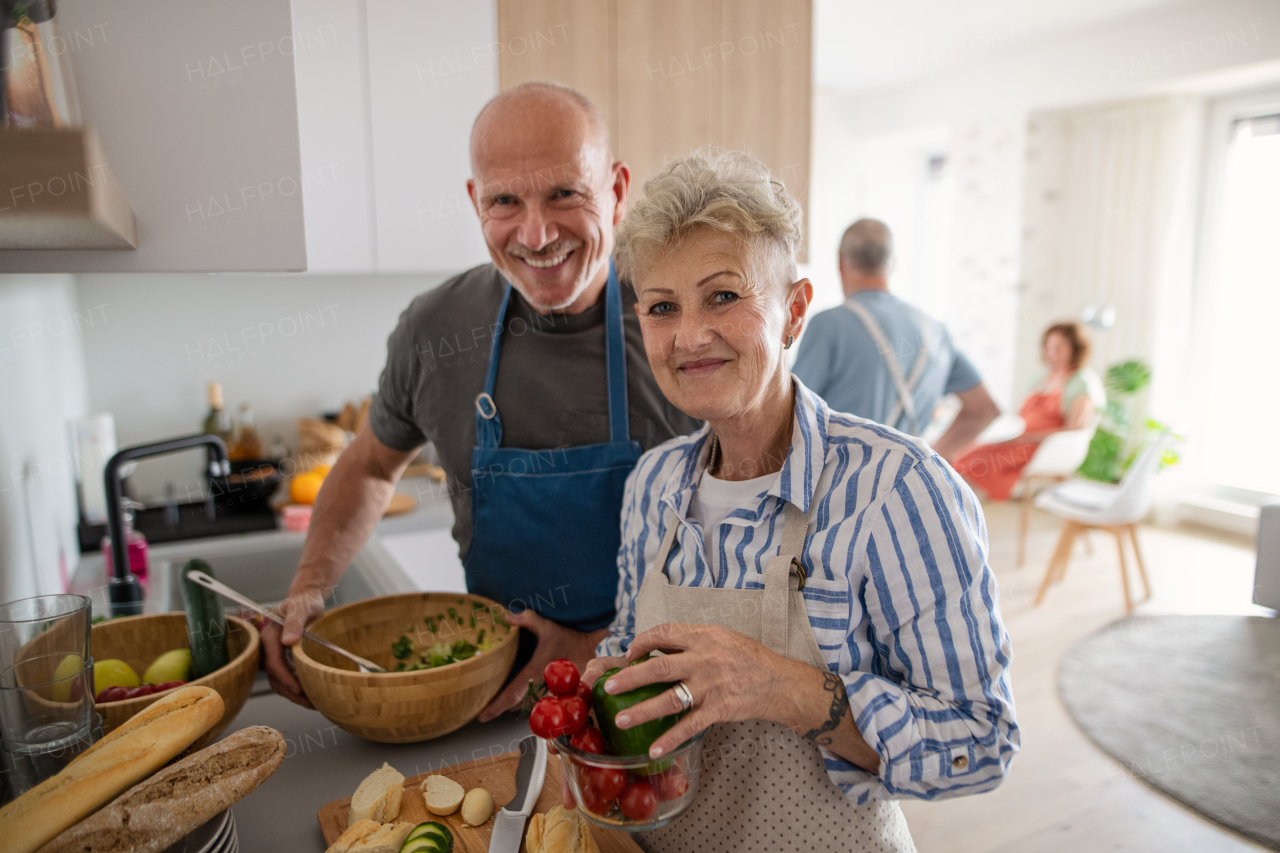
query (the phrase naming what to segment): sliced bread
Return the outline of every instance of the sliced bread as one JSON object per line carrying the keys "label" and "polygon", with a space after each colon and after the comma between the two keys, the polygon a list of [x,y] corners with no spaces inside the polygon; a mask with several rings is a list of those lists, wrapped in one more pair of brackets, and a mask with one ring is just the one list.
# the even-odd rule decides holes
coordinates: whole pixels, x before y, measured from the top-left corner
{"label": "sliced bread", "polygon": [[358,787],[351,800],[348,822],[349,829],[360,820],[372,820],[381,823],[393,821],[399,814],[404,782],[404,776],[385,762],[382,767],[364,779]]}
{"label": "sliced bread", "polygon": [[458,783],[448,777],[437,775],[430,775],[422,783],[422,790],[428,811],[436,815],[443,816],[451,815],[458,810],[465,796],[465,789]]}

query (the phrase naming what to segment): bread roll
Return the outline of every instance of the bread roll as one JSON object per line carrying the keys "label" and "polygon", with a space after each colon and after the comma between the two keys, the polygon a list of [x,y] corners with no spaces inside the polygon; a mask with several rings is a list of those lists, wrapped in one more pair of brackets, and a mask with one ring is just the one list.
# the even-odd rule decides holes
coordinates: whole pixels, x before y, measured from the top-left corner
{"label": "bread roll", "polygon": [[348,828],[361,820],[373,820],[380,823],[392,821],[398,816],[403,792],[404,776],[385,762],[381,768],[368,776],[358,787],[351,800],[348,822]]}
{"label": "bread roll", "polygon": [[424,780],[421,786],[428,811],[435,815],[444,816],[452,814],[457,811],[463,800],[466,792],[462,786],[450,778],[438,775],[431,775]]}
{"label": "bread roll", "polygon": [[576,809],[569,811],[558,805],[545,814],[536,814],[531,817],[525,840],[528,853],[601,853],[591,834],[589,824]]}
{"label": "bread roll", "polygon": [[478,787],[467,791],[461,806],[461,813],[464,822],[471,826],[478,826],[488,821],[495,811],[495,804],[492,796],[486,789]]}
{"label": "bread roll", "polygon": [[152,703],[72,761],[65,769],[0,809],[0,833],[6,853],[31,853],[173,759],[220,720],[225,709],[220,695],[210,688],[188,685]]}
{"label": "bread roll", "polygon": [[83,820],[40,848],[40,853],[159,853],[247,795],[273,774],[283,760],[287,747],[281,735],[272,728],[257,726],[238,731],[219,742],[173,764],[131,788],[100,811]]}
{"label": "bread roll", "polygon": [[353,824],[327,849],[326,853],[397,853],[414,827],[413,823],[405,822],[381,824],[374,820],[362,819]]}

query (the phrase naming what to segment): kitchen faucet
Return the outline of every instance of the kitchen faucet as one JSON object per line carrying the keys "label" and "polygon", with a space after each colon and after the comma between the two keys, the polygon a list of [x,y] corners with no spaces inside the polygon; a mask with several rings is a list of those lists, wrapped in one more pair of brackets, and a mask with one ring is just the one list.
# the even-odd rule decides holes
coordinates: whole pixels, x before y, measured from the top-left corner
{"label": "kitchen faucet", "polygon": [[[143,590],[136,577],[131,573],[128,561],[126,536],[124,526],[124,505],[120,469],[124,464],[139,459],[167,454],[204,445],[208,446],[210,476],[227,476],[230,472],[227,448],[221,438],[207,434],[199,434],[121,449],[106,464],[104,475],[108,530],[111,542],[111,556],[113,572],[108,587],[111,617],[142,613]],[[213,498],[211,493],[207,499],[211,511]]]}

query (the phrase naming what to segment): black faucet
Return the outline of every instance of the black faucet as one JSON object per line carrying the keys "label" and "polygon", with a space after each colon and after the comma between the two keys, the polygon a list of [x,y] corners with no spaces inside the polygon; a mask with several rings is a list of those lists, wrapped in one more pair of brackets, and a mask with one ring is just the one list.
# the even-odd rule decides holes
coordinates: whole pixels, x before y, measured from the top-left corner
{"label": "black faucet", "polygon": [[[124,525],[124,511],[120,467],[130,461],[167,454],[204,445],[208,447],[209,465],[211,477],[225,476],[230,473],[227,448],[221,438],[207,434],[198,434],[123,449],[117,452],[107,463],[104,474],[108,530],[111,541],[111,554],[113,574],[108,587],[111,616],[135,615],[142,612],[143,591],[135,576],[130,571]],[[207,499],[211,508],[212,495]]]}

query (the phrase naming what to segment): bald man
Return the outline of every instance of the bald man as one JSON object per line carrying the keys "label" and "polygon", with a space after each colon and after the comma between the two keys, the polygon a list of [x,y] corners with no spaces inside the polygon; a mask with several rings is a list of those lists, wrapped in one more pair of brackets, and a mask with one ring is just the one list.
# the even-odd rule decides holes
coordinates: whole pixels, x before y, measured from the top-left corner
{"label": "bald man", "polygon": [[944,325],[889,293],[888,276],[893,254],[892,234],[884,222],[862,218],[848,227],[841,240],[838,262],[846,303],[812,317],[800,344],[793,370],[800,380],[837,410],[873,420],[912,435],[922,434],[938,401],[945,394],[956,393],[962,408],[943,435],[934,444],[934,450],[947,461],[959,455],[999,414],[999,408],[991,398],[975,366],[954,346]]}
{"label": "bald man", "polygon": [[577,91],[551,83],[523,84],[496,97],[480,111],[471,133],[471,177],[467,186],[491,259],[413,300],[388,340],[388,355],[367,425],[334,465],[318,497],[299,568],[290,589],[284,631],[268,626],[263,634],[268,674],[276,691],[300,704],[309,704],[281,649],[298,641],[304,626],[323,611],[323,600],[371,534],[402,472],[427,440],[436,446],[447,478],[455,519],[452,531],[462,557],[468,589],[513,609],[512,622],[522,628],[520,652],[509,683],[481,716],[482,722],[519,706],[529,679],[539,679],[547,662],[565,657],[585,666],[615,613],[622,488],[641,452],[700,425],[665,401],[648,367],[631,289],[619,283],[612,269],[613,228],[624,216],[631,175],[627,164],[612,159],[607,127],[596,107]]}

